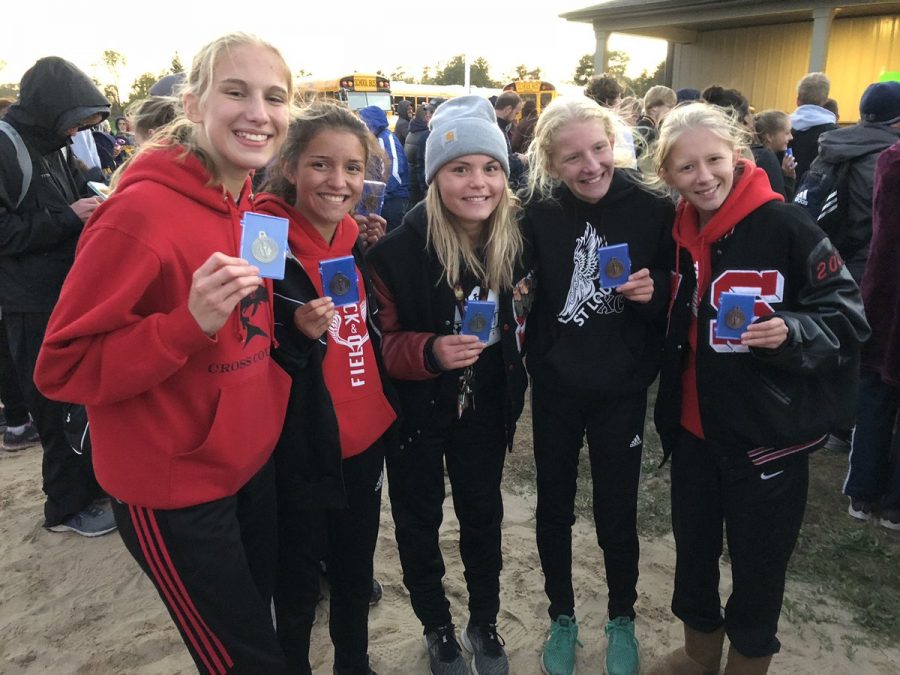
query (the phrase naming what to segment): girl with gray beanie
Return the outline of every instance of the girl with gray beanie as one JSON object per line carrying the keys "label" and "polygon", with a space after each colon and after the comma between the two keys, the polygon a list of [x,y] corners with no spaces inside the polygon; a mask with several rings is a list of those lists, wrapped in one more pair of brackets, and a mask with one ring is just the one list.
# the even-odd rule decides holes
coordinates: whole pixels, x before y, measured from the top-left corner
{"label": "girl with gray beanie", "polygon": [[[511,445],[527,382],[520,354],[527,311],[525,274],[526,246],[517,224],[517,202],[506,186],[509,169],[506,143],[489,102],[474,95],[447,100],[433,116],[425,154],[426,197],[406,215],[402,224],[368,252],[382,321],[384,363],[401,399],[401,443],[386,456],[392,509],[404,579],[415,614],[423,624],[431,671],[438,675],[468,674],[442,581],[445,570],[439,543],[446,466],[460,529],[460,549],[469,596],[469,620],[459,639],[472,657],[472,670],[482,675],[507,674],[510,668],[496,624],[499,606],[502,506],[500,484],[506,451]],[[484,301],[481,336],[464,334],[471,321],[466,306],[472,301]]]}

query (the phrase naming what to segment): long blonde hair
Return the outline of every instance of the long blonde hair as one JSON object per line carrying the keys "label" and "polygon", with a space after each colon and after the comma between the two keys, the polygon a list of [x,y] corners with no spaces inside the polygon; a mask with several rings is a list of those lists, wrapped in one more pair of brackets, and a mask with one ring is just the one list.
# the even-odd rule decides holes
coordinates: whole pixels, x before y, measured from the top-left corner
{"label": "long blonde hair", "polygon": [[[288,106],[293,99],[293,81],[290,69],[280,51],[269,43],[254,35],[242,32],[233,32],[222,36],[204,46],[194,57],[191,68],[185,80],[178,89],[178,93],[182,98],[189,94],[197,97],[200,105],[204,104],[214,83],[214,70],[221,57],[242,46],[254,46],[268,49],[281,61],[284,71]],[[178,111],[178,116],[169,124],[156,130],[152,137],[124,164],[118,170],[111,181],[112,189],[127,165],[144,152],[180,145],[183,150],[182,158],[190,153],[197,157],[211,177],[210,184],[219,183],[221,177],[215,164],[197,142],[195,136],[195,123],[186,118],[183,109]]]}
{"label": "long blonde hair", "polygon": [[[426,195],[425,202],[427,218],[427,243],[433,247],[444,270],[444,277],[451,288],[459,283],[463,270],[467,269],[486,287],[498,291],[511,290],[517,281],[514,277],[516,264],[520,261],[525,246],[518,224],[519,203],[506,186],[502,192],[499,203],[485,223],[485,238],[481,247],[476,246],[465,232],[455,225],[456,218],[443,203],[437,181],[431,183]],[[479,247],[483,252],[483,259],[479,252]]]}
{"label": "long blonde hair", "polygon": [[536,195],[542,199],[552,199],[554,190],[560,185],[560,181],[553,176],[553,147],[557,134],[564,128],[573,123],[595,121],[601,124],[611,143],[615,144],[617,124],[623,124],[613,112],[587,97],[574,96],[569,98],[557,98],[543,111],[536,125],[534,137],[528,151],[529,178],[526,193],[526,201],[531,199]]}

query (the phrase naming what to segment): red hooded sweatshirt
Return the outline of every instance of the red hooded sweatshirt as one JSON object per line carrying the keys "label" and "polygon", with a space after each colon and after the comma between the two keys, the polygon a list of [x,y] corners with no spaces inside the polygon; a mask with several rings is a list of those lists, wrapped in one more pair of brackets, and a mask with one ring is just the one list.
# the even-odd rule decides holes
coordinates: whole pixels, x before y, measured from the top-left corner
{"label": "red hooded sweatshirt", "polygon": [[[697,284],[693,300],[692,317],[689,333],[689,348],[682,377],[682,404],[681,425],[698,438],[705,438],[700,417],[696,375],[696,355],[698,340],[697,316],[699,304],[711,284],[711,245],[731,232],[739,222],[768,201],[783,201],[783,196],[773,191],[766,173],[748,160],[741,159],[735,171],[735,182],[731,192],[717,211],[701,230],[698,213],[693,205],[682,198],[678,203],[673,231],[673,237],[676,243],[676,278],[682,247],[689,252],[694,265]],[[673,286],[673,298],[678,288]]]}
{"label": "red hooded sweatshirt", "polygon": [[[327,348],[322,365],[324,381],[332,399],[337,419],[343,459],[352,457],[368,449],[388,428],[397,415],[384,394],[373,346],[366,323],[367,307],[364,282],[357,268],[360,303],[336,308],[335,316],[327,331]],[[260,212],[289,219],[289,247],[292,255],[299,261],[320,297],[325,296],[318,264],[323,260],[351,255],[359,234],[359,227],[354,219],[348,215],[339,222],[331,242],[327,242],[315,227],[298,211],[277,196],[265,194],[260,197],[255,208]]]}
{"label": "red hooded sweatshirt", "polygon": [[74,261],[49,324],[34,376],[39,389],[49,398],[87,404],[96,478],[111,495],[127,503],[159,509],[181,508],[233,495],[267,462],[281,432],[291,380],[270,358],[273,322],[270,281],[241,303],[213,339],[205,335],[187,308],[193,273],[216,251],[236,256],[239,251],[241,211],[251,204],[249,179],[237,204],[221,185],[210,185],[210,176],[195,157],[175,148],[146,152],[130,165],[113,196],[96,210],[81,237]]}

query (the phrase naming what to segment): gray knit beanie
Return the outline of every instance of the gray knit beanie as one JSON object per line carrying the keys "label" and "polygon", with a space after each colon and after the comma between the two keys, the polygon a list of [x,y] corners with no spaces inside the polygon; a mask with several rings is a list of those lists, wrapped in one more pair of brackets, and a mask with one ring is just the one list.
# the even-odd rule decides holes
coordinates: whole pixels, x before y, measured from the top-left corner
{"label": "gray knit beanie", "polygon": [[488,100],[479,96],[468,95],[450,99],[443,103],[434,114],[430,124],[431,133],[427,137],[425,153],[425,175],[426,183],[430,184],[440,168],[447,163],[459,157],[472,154],[483,154],[495,158],[500,164],[508,177],[509,173],[508,149],[505,138],[497,123],[495,112]]}

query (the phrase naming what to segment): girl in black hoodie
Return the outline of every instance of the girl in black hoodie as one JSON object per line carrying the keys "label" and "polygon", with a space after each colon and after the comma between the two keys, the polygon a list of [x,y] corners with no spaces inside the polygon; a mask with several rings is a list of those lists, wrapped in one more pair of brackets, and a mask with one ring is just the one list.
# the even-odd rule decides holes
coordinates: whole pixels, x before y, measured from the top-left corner
{"label": "girl in black hoodie", "polygon": [[[571,564],[571,528],[573,523],[578,457],[586,432],[592,472],[594,516],[598,540],[604,554],[609,595],[607,671],[614,674],[639,672],[639,657],[634,625],[639,550],[636,526],[637,485],[640,473],[647,389],[658,371],[672,252],[670,232],[674,208],[670,201],[647,190],[628,173],[614,167],[615,117],[590,99],[558,99],[546,109],[539,120],[529,154],[531,173],[523,227],[534,248],[534,262],[538,282],[527,342],[527,366],[532,379],[532,410],[538,495],[537,540],[550,606],[551,630],[542,658],[544,673],[570,675],[574,671],[578,629],[575,619]],[[632,274],[617,288],[602,288],[598,276],[598,249],[606,245],[628,243]]]}

